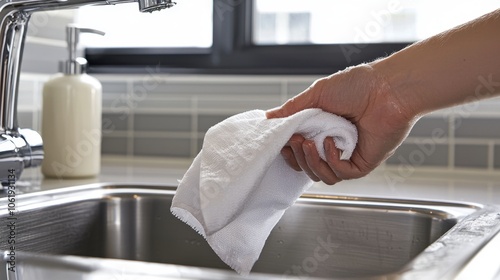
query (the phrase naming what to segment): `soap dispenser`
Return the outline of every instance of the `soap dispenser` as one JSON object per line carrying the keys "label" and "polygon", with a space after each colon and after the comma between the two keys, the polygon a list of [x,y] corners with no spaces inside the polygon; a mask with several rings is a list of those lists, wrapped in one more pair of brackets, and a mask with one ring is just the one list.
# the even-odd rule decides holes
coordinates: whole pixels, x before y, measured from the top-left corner
{"label": "soap dispenser", "polygon": [[42,137],[44,141],[44,160],[42,164],[42,172],[46,177],[65,178],[75,178],[92,177],[100,174],[101,135],[102,87],[97,79],[86,74],[87,61],[81,57],[77,57],[77,49],[81,33],[92,33],[100,35],[105,35],[102,31],[86,28],[81,28],[75,25],[68,25],[66,29],[67,33],[67,41],[69,52],[69,59],[60,65],[60,72],[45,83],[43,89],[42,120]]}

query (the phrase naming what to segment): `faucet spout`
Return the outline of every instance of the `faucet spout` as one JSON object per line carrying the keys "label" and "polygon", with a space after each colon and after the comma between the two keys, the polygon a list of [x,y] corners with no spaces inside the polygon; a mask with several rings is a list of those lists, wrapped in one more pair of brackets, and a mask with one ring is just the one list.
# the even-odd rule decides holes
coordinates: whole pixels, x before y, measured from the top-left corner
{"label": "faucet spout", "polygon": [[177,3],[170,1],[172,0],[139,0],[139,8],[141,12],[152,12],[158,10],[164,9],[165,8],[169,8],[176,4]]}
{"label": "faucet spout", "polygon": [[138,2],[140,12],[150,12],[172,7],[176,3],[171,0],[0,0],[0,183],[5,186],[12,183],[11,174],[14,169],[17,178],[25,167],[35,167],[40,165],[43,157],[43,143],[38,133],[31,130],[19,128],[17,120],[17,99],[19,84],[20,68],[23,52],[27,26],[32,13],[38,11],[76,8],[88,5],[111,5],[125,3]]}

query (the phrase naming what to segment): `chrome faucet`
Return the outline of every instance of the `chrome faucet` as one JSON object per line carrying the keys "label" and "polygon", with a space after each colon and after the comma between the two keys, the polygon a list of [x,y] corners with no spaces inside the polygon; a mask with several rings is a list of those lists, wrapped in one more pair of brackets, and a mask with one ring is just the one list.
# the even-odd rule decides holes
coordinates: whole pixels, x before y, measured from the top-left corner
{"label": "chrome faucet", "polygon": [[24,168],[39,166],[43,159],[43,142],[41,137],[37,132],[30,129],[19,129],[17,119],[17,104],[20,70],[27,27],[30,17],[33,12],[50,10],[75,8],[87,5],[111,5],[125,3],[138,2],[140,12],[150,12],[172,7],[175,3],[170,0],[0,0],[0,123],[0,183],[5,186],[13,183],[21,174]]}

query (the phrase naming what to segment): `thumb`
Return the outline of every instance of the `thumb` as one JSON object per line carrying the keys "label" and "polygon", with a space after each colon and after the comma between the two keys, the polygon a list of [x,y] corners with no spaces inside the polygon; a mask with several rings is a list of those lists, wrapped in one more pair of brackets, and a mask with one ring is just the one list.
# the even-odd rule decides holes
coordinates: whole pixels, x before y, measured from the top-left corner
{"label": "thumb", "polygon": [[275,118],[282,118],[290,116],[296,113],[305,109],[314,108],[316,104],[311,96],[312,96],[310,88],[300,94],[290,99],[281,106],[271,109],[266,112],[266,116],[268,119]]}

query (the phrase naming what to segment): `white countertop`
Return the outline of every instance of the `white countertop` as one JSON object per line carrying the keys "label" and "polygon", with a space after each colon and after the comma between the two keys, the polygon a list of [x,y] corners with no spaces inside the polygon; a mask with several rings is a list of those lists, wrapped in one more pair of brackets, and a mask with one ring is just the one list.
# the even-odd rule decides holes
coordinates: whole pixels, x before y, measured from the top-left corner
{"label": "white countertop", "polygon": [[[307,192],[348,196],[353,196],[439,200],[472,202],[476,203],[500,205],[500,172],[483,172],[467,170],[459,171],[451,171],[435,169],[431,170],[403,170],[395,168],[386,168],[382,166],[364,178],[340,182],[332,187],[318,182]],[[186,160],[169,160],[149,158],[103,157],[102,162],[101,174],[97,178],[62,180],[44,178],[39,169],[26,169],[16,187],[22,192],[31,192],[100,182],[150,184],[159,184],[169,186],[176,186],[179,179],[181,179],[191,162]]]}

